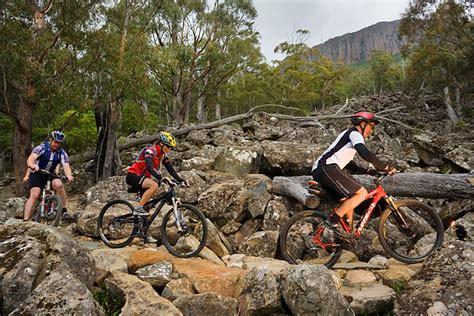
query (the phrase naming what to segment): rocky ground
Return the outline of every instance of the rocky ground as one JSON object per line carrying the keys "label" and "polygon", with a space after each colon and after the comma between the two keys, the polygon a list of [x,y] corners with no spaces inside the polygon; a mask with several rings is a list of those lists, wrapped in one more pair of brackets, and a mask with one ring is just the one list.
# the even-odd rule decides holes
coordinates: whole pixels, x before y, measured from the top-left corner
{"label": "rocky ground", "polygon": [[[109,249],[97,238],[97,217],[103,204],[118,197],[136,202],[136,196],[127,192],[123,174],[92,185],[91,174],[75,165],[76,182],[68,185],[70,199],[68,209],[76,217],[74,222],[54,228],[35,223],[21,223],[24,198],[10,198],[8,186],[0,189],[0,252],[3,259],[0,265],[2,314],[103,314],[121,310],[123,314],[221,315],[314,314],[318,315],[389,314],[472,315],[472,274],[474,267],[472,237],[474,224],[472,199],[440,200],[424,199],[445,218],[461,217],[455,221],[466,229],[466,236],[460,241],[455,227],[447,229],[443,247],[423,263],[407,265],[387,257],[376,237],[374,228],[367,230],[359,249],[347,249],[332,270],[316,264],[291,265],[280,259],[277,241],[280,227],[291,215],[303,210],[303,205],[292,198],[274,193],[272,179],[276,176],[308,175],[313,161],[347,124],[347,120],[320,121],[321,126],[283,120],[264,114],[256,114],[251,120],[208,130],[195,131],[178,140],[179,146],[172,156],[178,169],[191,183],[190,188],[180,188],[177,193],[184,202],[198,206],[210,221],[210,240],[198,258],[184,259],[173,257],[160,245],[144,244],[137,238],[131,246],[121,249]],[[417,171],[437,173],[446,172],[472,172],[474,163],[472,134],[446,122],[442,107],[430,103],[428,108],[416,105],[416,100],[398,94],[385,97],[366,97],[354,101],[344,112],[351,113],[362,108],[377,111],[405,108],[384,113],[387,117],[418,129],[414,132],[397,123],[384,122],[368,145],[382,157],[406,173]],[[130,164],[134,153],[138,148],[122,153],[123,165]],[[159,225],[151,226],[151,235],[159,238]],[[445,122],[434,126],[426,123],[433,120]]]}

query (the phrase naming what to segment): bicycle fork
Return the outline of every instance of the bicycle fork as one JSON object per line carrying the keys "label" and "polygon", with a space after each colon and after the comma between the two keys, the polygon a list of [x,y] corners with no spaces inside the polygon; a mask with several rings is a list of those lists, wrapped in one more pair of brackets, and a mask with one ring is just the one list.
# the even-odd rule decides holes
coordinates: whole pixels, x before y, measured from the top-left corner
{"label": "bicycle fork", "polygon": [[182,232],[184,229],[183,225],[184,221],[182,212],[178,210],[178,206],[180,203],[180,202],[179,198],[172,197],[173,212],[176,220],[176,224],[179,232]]}

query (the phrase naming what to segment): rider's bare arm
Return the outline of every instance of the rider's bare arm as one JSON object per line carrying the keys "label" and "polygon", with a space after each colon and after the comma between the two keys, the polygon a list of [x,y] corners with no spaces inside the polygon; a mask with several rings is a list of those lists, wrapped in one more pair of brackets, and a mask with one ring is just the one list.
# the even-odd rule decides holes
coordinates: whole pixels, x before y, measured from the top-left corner
{"label": "rider's bare arm", "polygon": [[372,164],[376,169],[381,171],[385,170],[389,166],[384,162],[383,162],[377,158],[377,156],[368,149],[364,144],[360,143],[354,146],[354,147],[359,155],[365,160]]}
{"label": "rider's bare arm", "polygon": [[70,167],[69,163],[65,163],[63,166],[65,176],[67,177],[69,181],[72,181],[73,180],[72,171]]}
{"label": "rider's bare arm", "polygon": [[34,172],[35,171],[39,170],[39,168],[37,164],[37,160],[39,156],[39,155],[35,153],[31,153],[28,158],[27,161],[27,166],[30,170]]}

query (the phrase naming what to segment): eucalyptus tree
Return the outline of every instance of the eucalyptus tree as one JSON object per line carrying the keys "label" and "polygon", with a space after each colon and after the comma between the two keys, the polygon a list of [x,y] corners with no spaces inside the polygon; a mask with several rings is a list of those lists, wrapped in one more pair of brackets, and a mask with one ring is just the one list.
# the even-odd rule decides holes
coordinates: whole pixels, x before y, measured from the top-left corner
{"label": "eucalyptus tree", "polygon": [[17,1],[2,1],[0,5],[0,39],[1,43],[0,56],[0,74],[2,81],[0,88],[0,111],[10,118],[15,124],[12,151],[17,193],[22,193],[21,179],[26,169],[26,160],[31,148],[33,117],[34,112],[41,107],[49,107],[53,110],[51,104],[67,99],[70,94],[70,88],[74,83],[74,79],[78,74],[78,62],[82,51],[79,39],[85,36],[90,20],[90,11],[97,1],[92,0],[83,2],[79,1],[28,0],[23,2]]}
{"label": "eucalyptus tree", "polygon": [[472,112],[472,97],[474,90],[472,82],[474,77],[474,27],[472,5],[472,1],[436,0],[412,0],[403,16],[400,26],[400,33],[407,39],[408,44],[404,49],[404,54],[409,58],[409,64],[407,68],[407,77],[409,89],[416,89],[419,93],[437,96],[445,102],[448,115],[453,122],[457,121],[460,115]]}
{"label": "eucalyptus tree", "polygon": [[87,91],[87,98],[94,108],[98,135],[96,146],[95,164],[96,180],[105,179],[117,173],[120,163],[117,139],[121,136],[120,134],[124,104],[143,105],[141,117],[136,120],[146,120],[147,106],[147,91],[150,82],[147,76],[145,65],[145,59],[148,55],[149,43],[150,22],[161,7],[161,1],[144,1],[121,0],[117,1],[103,1],[97,11],[95,29],[86,40],[88,47],[84,58],[90,61],[90,65],[82,70],[85,78],[84,87]]}
{"label": "eucalyptus tree", "polygon": [[227,81],[234,75],[252,63],[256,63],[262,58],[258,48],[258,41],[257,34],[253,28],[253,21],[257,15],[251,0],[235,0],[213,1],[212,8],[208,5],[208,1],[202,0],[179,1],[163,0],[161,9],[154,20],[154,33],[152,37],[154,48],[148,60],[148,70],[151,78],[167,98],[166,108],[170,122],[177,124],[189,123],[191,114],[194,110],[199,121],[206,121],[209,101],[208,97],[215,97]]}

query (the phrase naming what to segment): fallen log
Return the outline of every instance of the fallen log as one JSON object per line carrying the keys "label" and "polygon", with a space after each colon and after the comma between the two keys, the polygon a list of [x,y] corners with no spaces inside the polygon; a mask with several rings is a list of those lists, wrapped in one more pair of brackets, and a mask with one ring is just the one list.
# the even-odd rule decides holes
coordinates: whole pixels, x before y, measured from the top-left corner
{"label": "fallen log", "polygon": [[310,178],[308,177],[275,177],[272,182],[272,193],[283,196],[291,197],[310,208],[315,208],[319,206],[320,202],[320,198],[315,195],[309,194],[307,190],[308,186],[306,183]]}
{"label": "fallen log", "polygon": [[[437,199],[474,199],[474,185],[471,184],[474,178],[474,174],[446,174],[424,173],[419,172],[415,173],[400,173],[393,176],[384,178],[382,182],[386,192],[397,197],[417,197]],[[307,191],[308,186],[307,181],[312,180],[312,176],[298,176],[296,177],[274,177],[273,182],[273,192],[278,195],[288,196],[294,198],[303,204],[311,208],[312,202]],[[354,176],[366,189],[372,189],[376,186],[373,181],[374,177],[366,175],[356,175]]]}

